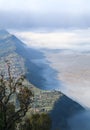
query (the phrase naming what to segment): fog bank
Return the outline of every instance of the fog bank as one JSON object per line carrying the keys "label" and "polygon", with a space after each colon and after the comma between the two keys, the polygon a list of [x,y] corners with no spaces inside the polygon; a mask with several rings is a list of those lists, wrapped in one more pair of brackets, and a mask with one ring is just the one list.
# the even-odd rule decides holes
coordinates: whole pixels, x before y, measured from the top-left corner
{"label": "fog bank", "polygon": [[40,48],[58,49],[72,49],[82,51],[90,50],[90,28],[86,29],[69,29],[63,30],[65,29],[58,30],[60,29],[52,31],[45,29],[40,29],[28,31],[13,31],[12,29],[11,33],[12,32],[18,37],[22,40],[29,46]]}

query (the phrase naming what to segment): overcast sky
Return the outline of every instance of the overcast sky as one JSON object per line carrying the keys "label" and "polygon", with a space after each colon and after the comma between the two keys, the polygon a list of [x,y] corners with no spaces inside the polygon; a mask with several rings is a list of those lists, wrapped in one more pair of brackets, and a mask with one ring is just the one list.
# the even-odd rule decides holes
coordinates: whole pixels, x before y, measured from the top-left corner
{"label": "overcast sky", "polygon": [[86,28],[90,26],[90,0],[0,0],[0,26],[4,28],[13,28],[27,29],[34,28],[45,28],[49,29],[60,28]]}

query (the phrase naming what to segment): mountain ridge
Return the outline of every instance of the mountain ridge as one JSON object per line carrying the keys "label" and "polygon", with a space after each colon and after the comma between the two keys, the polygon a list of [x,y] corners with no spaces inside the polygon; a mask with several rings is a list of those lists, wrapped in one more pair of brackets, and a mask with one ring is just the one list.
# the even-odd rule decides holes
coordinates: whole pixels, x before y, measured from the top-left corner
{"label": "mountain ridge", "polygon": [[[10,61],[11,60],[10,56],[11,54],[13,58],[14,56],[12,55],[17,55],[16,58],[17,59],[19,58],[23,60],[22,64],[23,64],[23,68],[25,67],[26,68],[22,71],[24,71],[23,73],[27,76],[28,80],[31,80],[29,81],[37,86],[37,84],[39,84],[40,82],[39,83],[37,82],[41,80],[39,79],[42,79],[43,80],[41,76],[40,77],[38,69],[39,71],[41,68],[34,64],[34,63],[30,60],[36,56],[41,58],[40,55],[41,57],[41,52],[37,51],[33,49],[29,49],[25,48],[25,44],[19,40],[16,36],[13,35],[8,33],[7,31],[3,31],[5,35],[2,36],[2,32],[1,30],[0,41],[0,57],[3,57],[1,58],[5,60],[3,61],[8,60]],[[36,72],[37,71],[38,75],[37,76],[32,72],[34,72],[34,68]],[[30,72],[32,76],[31,78],[28,72]],[[21,67],[21,68],[22,70],[22,66],[21,66],[18,64],[19,68]],[[16,61],[19,62],[19,60]],[[34,54],[35,56],[33,56]],[[17,70],[19,71],[19,69]],[[11,64],[12,66],[12,63]],[[16,72],[17,74],[17,71]]]}
{"label": "mountain ridge", "polygon": [[[24,43],[20,41],[17,37],[11,34],[10,34],[6,31],[1,31],[0,34],[0,66],[1,70],[5,71],[6,66],[5,65],[5,60],[9,60],[9,61],[11,65],[11,71],[14,76],[17,77],[22,74],[25,74],[30,83],[32,83],[36,87],[40,88],[40,87],[44,89],[43,87],[44,87],[45,80],[41,73],[45,73],[43,71],[43,63],[42,66],[39,66],[32,61],[36,59],[38,59],[37,60],[46,58],[45,57],[43,54],[43,53],[31,48],[27,48]],[[73,115],[82,110],[84,110],[84,108],[80,105],[64,95],[63,93],[62,96],[63,94],[62,98],[60,97],[57,102],[55,102],[53,109],[50,113],[52,118],[53,118],[53,127],[52,129],[56,128],[58,126],[60,128],[62,128],[62,130],[68,130],[68,126],[67,124],[65,128],[63,128],[63,122],[65,122],[65,118],[61,124],[62,119],[64,115],[67,121],[71,114],[72,115]],[[61,114],[62,112],[61,118],[58,118],[59,120],[57,123],[57,119],[56,119],[58,114]],[[55,122],[58,125],[55,128]],[[73,108],[72,114],[70,112],[72,109]],[[47,101],[47,100],[48,99],[44,100]],[[48,65],[47,67],[49,67]],[[53,96],[55,96],[54,94]],[[54,118],[55,116],[56,118]]]}

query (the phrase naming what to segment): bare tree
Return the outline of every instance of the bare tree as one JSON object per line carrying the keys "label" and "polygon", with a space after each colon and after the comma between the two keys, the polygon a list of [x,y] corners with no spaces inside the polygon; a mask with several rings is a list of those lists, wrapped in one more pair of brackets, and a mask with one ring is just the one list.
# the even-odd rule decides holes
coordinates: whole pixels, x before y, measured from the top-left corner
{"label": "bare tree", "polygon": [[[11,70],[10,65],[7,61],[8,77],[7,79],[2,73],[0,76],[0,130],[14,130],[14,126],[16,122],[24,117],[30,106],[30,104],[32,101],[33,94],[32,94],[31,90],[26,87],[25,86],[23,83],[25,78],[22,74],[19,78],[15,78],[15,77],[11,75]],[[13,100],[11,99],[15,99],[15,101]]]}

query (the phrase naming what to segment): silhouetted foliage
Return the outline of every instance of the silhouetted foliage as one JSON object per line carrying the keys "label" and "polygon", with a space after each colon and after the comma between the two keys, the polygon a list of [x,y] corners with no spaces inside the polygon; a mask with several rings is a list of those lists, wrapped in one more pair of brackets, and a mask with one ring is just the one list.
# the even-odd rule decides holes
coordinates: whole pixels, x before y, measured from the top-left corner
{"label": "silhouetted foliage", "polygon": [[7,63],[8,77],[5,77],[2,73],[0,76],[0,130],[14,130],[15,128],[15,123],[24,117],[26,113],[30,107],[30,102],[31,104],[32,100],[33,95],[30,89],[29,89],[23,85],[23,82],[25,78],[22,74],[19,78],[17,78],[12,76],[11,74],[11,70],[9,62],[7,60],[6,65]]}
{"label": "silhouetted foliage", "polygon": [[24,125],[21,125],[21,130],[50,130],[51,128],[51,119],[49,115],[44,113],[40,114],[33,114],[30,118],[26,119]]}

